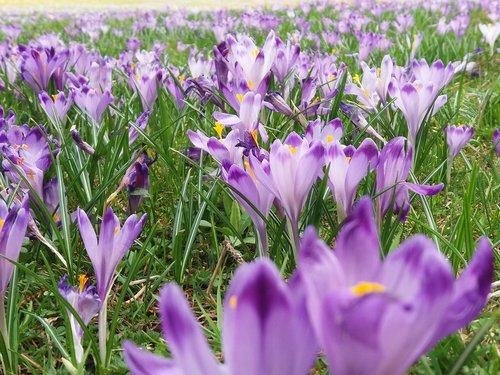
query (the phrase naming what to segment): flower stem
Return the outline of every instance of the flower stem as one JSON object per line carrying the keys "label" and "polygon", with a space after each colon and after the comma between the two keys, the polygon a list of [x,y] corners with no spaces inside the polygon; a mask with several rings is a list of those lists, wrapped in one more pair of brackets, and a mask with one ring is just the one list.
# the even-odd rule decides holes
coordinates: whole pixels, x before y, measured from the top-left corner
{"label": "flower stem", "polygon": [[6,371],[10,360],[10,348],[9,337],[5,313],[5,294],[0,292],[0,335],[4,342],[8,358],[2,358],[2,365],[3,373],[5,374],[9,373]]}
{"label": "flower stem", "polygon": [[102,303],[101,308],[99,314],[99,325],[98,329],[99,341],[99,348],[100,356],[103,368],[106,367],[107,347],[107,296]]}
{"label": "flower stem", "polygon": [[451,178],[452,165],[453,159],[452,157],[448,156],[447,162],[447,166],[446,183],[446,188],[448,188]]}

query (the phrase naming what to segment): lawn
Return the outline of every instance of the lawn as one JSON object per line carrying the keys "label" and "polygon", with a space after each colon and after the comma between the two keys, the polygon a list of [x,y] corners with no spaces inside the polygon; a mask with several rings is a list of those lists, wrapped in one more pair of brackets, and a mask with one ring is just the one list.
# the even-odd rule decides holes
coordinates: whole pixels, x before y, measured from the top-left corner
{"label": "lawn", "polygon": [[312,3],[251,1],[219,3],[210,1],[177,1],[167,5],[159,1],[0,1],[0,129],[1,183],[0,225],[0,374],[126,374],[385,374],[499,374],[500,147],[500,62],[498,5],[486,2],[442,0],[439,6],[422,2],[319,2]]}

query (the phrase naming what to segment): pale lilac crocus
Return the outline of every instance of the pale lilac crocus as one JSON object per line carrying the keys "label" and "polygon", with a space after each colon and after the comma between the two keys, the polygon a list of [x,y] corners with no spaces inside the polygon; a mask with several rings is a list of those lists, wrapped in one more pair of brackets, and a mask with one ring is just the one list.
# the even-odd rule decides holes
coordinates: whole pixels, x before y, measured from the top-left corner
{"label": "pale lilac crocus", "polygon": [[357,149],[353,146],[343,146],[337,141],[333,142],[327,147],[325,155],[325,163],[329,168],[328,177],[329,186],[337,205],[337,211],[338,221],[341,222],[351,211],[358,186],[362,179],[376,167],[378,160],[378,149],[375,143],[367,137],[360,145]]}
{"label": "pale lilac crocus", "polygon": [[324,146],[319,142],[310,143],[292,131],[283,144],[280,140],[275,140],[271,146],[269,157],[269,174],[265,171],[261,164],[255,156],[250,155],[250,165],[256,177],[280,202],[288,218],[294,247],[299,245],[299,217],[312,186],[316,180],[321,175],[324,162]]}
{"label": "pale lilac crocus", "polygon": [[495,42],[498,37],[500,34],[500,22],[496,22],[493,24],[479,24],[479,29],[481,32],[485,41],[489,45],[492,52],[493,53]]}
{"label": "pale lilac crocus", "polygon": [[[227,163],[223,163],[223,172],[224,180],[237,191],[231,191],[234,197],[245,209],[254,224],[260,245],[260,253],[263,255],[268,255],[268,245],[266,227],[265,223],[263,219],[268,217],[275,196],[257,180],[254,172],[251,167],[249,162],[244,162],[245,169],[235,164]],[[261,161],[261,166],[265,173],[269,173],[269,162],[265,159]]]}
{"label": "pale lilac crocus", "polygon": [[58,153],[59,149],[54,141],[49,145],[50,139],[42,125],[31,128],[26,125],[21,126],[11,125],[8,129],[0,132],[0,139],[1,153],[3,157],[2,166],[8,179],[14,183],[21,183],[22,186],[27,187],[30,185],[34,192],[41,198],[42,196],[44,172],[52,165],[52,157]]}
{"label": "pale lilac crocus", "polygon": [[101,359],[104,363],[107,353],[107,299],[111,290],[117,266],[139,235],[147,216],[143,215],[138,221],[136,214],[129,216],[122,227],[120,227],[120,221],[111,208],[107,209],[102,220],[99,240],[86,213],[78,207],[77,212],[77,221],[79,229],[85,248],[90,259],[96,276],[97,292],[102,303],[101,304],[99,314],[99,346]]}
{"label": "pale lilac crocus", "polygon": [[221,164],[225,160],[229,160],[233,164],[243,167],[243,148],[236,146],[240,141],[241,135],[240,137],[241,132],[237,129],[231,130],[224,138],[222,134],[224,127],[216,122],[214,128],[218,135],[218,138],[214,137],[209,137],[199,130],[195,132],[189,129],[187,133],[190,140],[194,146],[210,155]]}
{"label": "pale lilac crocus", "polygon": [[324,124],[319,117],[318,119],[309,122],[306,129],[305,134],[305,138],[311,143],[315,141],[319,141],[325,146],[331,144],[336,141],[340,141],[343,135],[343,126],[340,118],[336,118]]}
{"label": "pale lilac crocus", "polygon": [[263,125],[259,121],[259,116],[260,112],[263,107],[263,101],[260,94],[256,94],[251,91],[249,91],[240,98],[240,106],[238,111],[238,115],[236,115],[220,112],[214,112],[214,117],[219,124],[225,127],[232,127],[240,130],[241,133],[248,132],[252,134],[256,139],[258,131],[264,143],[266,143],[268,139],[267,133]]}
{"label": "pale lilac crocus", "polygon": [[434,85],[434,90],[438,92],[448,85],[452,79],[454,75],[455,69],[452,63],[449,63],[445,66],[441,60],[437,60],[429,66],[425,59],[421,59],[420,61],[414,60],[412,64],[412,72],[414,76],[416,81],[425,82],[432,82]]}
{"label": "pale lilac crocus", "polygon": [[420,128],[427,118],[432,116],[446,103],[447,99],[446,95],[437,96],[438,92],[438,88],[435,83],[429,81],[425,82],[417,81],[404,83],[402,86],[394,79],[390,83],[388,89],[389,95],[395,100],[395,104],[401,111],[405,117],[408,129],[408,138],[411,146],[415,150],[417,137]]}
{"label": "pale lilac crocus", "polygon": [[114,98],[110,91],[101,92],[85,85],[80,88],[75,89],[75,103],[83,112],[87,114],[90,119],[94,122],[98,124],[101,122],[104,112],[108,106],[114,102]]}
{"label": "pale lilac crocus", "polygon": [[284,375],[306,375],[313,366],[318,348],[306,312],[304,301],[304,293],[301,283],[293,279],[287,285],[282,279],[276,266],[269,259],[260,259],[252,263],[243,265],[236,271],[226,295],[223,310],[222,333],[222,343],[225,363],[220,364],[210,349],[197,320],[193,314],[181,289],[175,283],[168,284],[161,290],[159,307],[163,333],[167,340],[172,354],[172,359],[163,358],[141,349],[128,341],[124,343],[125,361],[133,375],[252,375],[261,374]]}
{"label": "pale lilac crocus", "polygon": [[474,129],[472,126],[468,127],[464,125],[457,125],[459,126],[451,125],[447,125],[445,128],[446,135],[448,147],[448,155],[451,160],[455,158],[463,147],[467,144],[472,137],[474,133]]}
{"label": "pale lilac crocus", "polygon": [[158,88],[161,84],[163,80],[163,74],[162,70],[151,67],[141,67],[138,72],[130,75],[130,84],[133,90],[137,93],[140,98],[144,111],[151,110],[158,96]]}
{"label": "pale lilac crocus", "polygon": [[[89,285],[89,279],[84,275],[79,275],[79,285],[78,289],[68,283],[68,275],[64,275],[60,280],[58,284],[59,292],[73,308],[79,316],[83,323],[87,326],[92,318],[99,312],[101,301],[94,286]],[[76,361],[78,364],[82,361],[84,352],[82,344],[84,331],[80,324],[74,316],[68,312],[73,339],[73,343]]]}
{"label": "pale lilac crocus", "polygon": [[143,215],[139,220],[135,214],[128,217],[121,228],[120,221],[111,208],[107,208],[102,220],[99,241],[87,214],[81,209],[77,209],[77,222],[84,245],[94,268],[96,277],[97,289],[99,295],[102,301],[105,301],[111,289],[116,268],[121,260],[139,235],[147,215]]}
{"label": "pale lilac crocus", "polygon": [[40,101],[40,105],[50,119],[52,123],[56,124],[61,123],[62,125],[65,121],[67,113],[73,104],[74,97],[74,93],[72,90],[67,97],[62,91],[55,95],[50,96],[43,90],[38,96]]}
{"label": "pale lilac crocus", "polygon": [[400,221],[405,221],[410,208],[410,203],[408,189],[420,195],[434,195],[440,192],[444,186],[443,182],[437,185],[420,185],[406,182],[411,168],[412,158],[412,150],[411,145],[408,145],[408,151],[405,150],[406,141],[404,137],[396,137],[387,143],[381,151],[376,171],[376,193],[379,194],[377,205],[379,220],[386,215],[388,211],[392,208],[395,213],[400,213]]}
{"label": "pale lilac crocus", "polygon": [[57,51],[53,48],[32,47],[18,46],[21,53],[21,65],[20,69],[22,78],[37,94],[41,91],[47,91],[50,79],[56,75],[61,75],[64,71],[64,66],[68,60],[69,55],[69,51],[65,49],[61,51]]}
{"label": "pale lilac crocus", "polygon": [[276,57],[272,69],[274,75],[278,81],[283,82],[288,75],[293,71],[294,67],[297,62],[300,52],[300,46],[297,44],[291,44],[291,40],[287,40],[286,44],[278,38],[276,38],[276,44],[277,48]]}
{"label": "pale lilac crocus", "polygon": [[301,246],[298,270],[300,279],[305,285],[308,310],[318,341],[326,355],[331,372],[338,375],[380,375],[385,374],[402,375],[425,353],[441,339],[470,323],[480,312],[486,303],[493,275],[493,260],[492,247],[486,238],[481,239],[469,265],[456,281],[450,263],[429,238],[419,234],[405,241],[382,261],[379,238],[370,200],[365,198],[360,201],[340,231],[333,251],[317,236],[313,228],[307,228]]}

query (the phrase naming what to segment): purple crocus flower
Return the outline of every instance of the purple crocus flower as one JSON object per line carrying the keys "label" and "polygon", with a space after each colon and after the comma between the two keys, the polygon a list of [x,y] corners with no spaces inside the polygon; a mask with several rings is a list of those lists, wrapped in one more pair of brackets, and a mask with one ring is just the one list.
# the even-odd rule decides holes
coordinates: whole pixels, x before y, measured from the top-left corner
{"label": "purple crocus flower", "polygon": [[343,126],[340,118],[336,118],[332,120],[325,124],[319,118],[315,120],[308,123],[305,133],[305,138],[311,143],[315,141],[320,141],[325,146],[331,144],[336,141],[340,141],[343,135]]}
{"label": "purple crocus flower", "polygon": [[142,67],[139,72],[132,76],[131,74],[130,81],[131,86],[135,92],[139,95],[144,111],[151,110],[158,96],[158,88],[162,82],[163,78],[163,74],[162,70],[151,67]]}
{"label": "purple crocus flower", "polygon": [[486,303],[493,275],[493,256],[491,246],[486,238],[481,239],[472,260],[459,279],[455,280],[450,263],[429,238],[422,235],[417,235],[405,241],[384,260],[380,261],[380,245],[370,200],[366,198],[360,200],[337,237],[335,251],[331,250],[316,234],[313,228],[307,228],[301,246],[298,271],[305,290],[309,314],[318,340],[326,355],[331,372],[339,375],[358,374],[362,375],[403,374],[421,356],[441,339],[466,325],[477,316]]}
{"label": "purple crocus flower", "polygon": [[312,186],[321,173],[324,162],[323,158],[324,154],[324,146],[319,142],[310,143],[305,139],[303,139],[293,131],[286,139],[284,143],[279,140],[275,140],[271,146],[269,157],[269,173],[264,169],[262,165],[255,156],[250,155],[250,165],[255,174],[256,179],[264,185],[281,203],[289,219],[295,247],[299,245],[299,235],[298,230],[299,216],[303,208],[306,199]]}
{"label": "purple crocus flower", "polygon": [[129,146],[133,144],[134,141],[138,138],[139,134],[139,133],[136,128],[140,128],[144,132],[146,128],[149,120],[149,117],[152,111],[148,110],[141,113],[138,117],[135,122],[135,127],[133,126],[129,126]]}
{"label": "purple crocus flower", "polygon": [[296,44],[292,45],[289,39],[286,44],[278,38],[276,38],[277,49],[276,56],[272,69],[274,75],[278,81],[283,82],[286,77],[292,72],[300,53],[300,46]]}
{"label": "purple crocus flower", "polygon": [[420,195],[434,195],[440,192],[444,186],[443,182],[437,185],[419,185],[406,182],[411,167],[412,159],[412,148],[408,145],[408,151],[405,151],[405,145],[406,141],[404,137],[396,137],[387,143],[381,151],[376,172],[376,193],[380,194],[378,203],[379,215],[381,219],[392,207],[395,213],[400,213],[400,221],[405,220],[410,208],[408,189]]}
{"label": "purple crocus flower", "polygon": [[496,128],[495,128],[493,132],[492,140],[497,154],[500,158],[500,129]]}
{"label": "purple crocus flower", "polygon": [[455,69],[452,62],[445,66],[441,60],[436,60],[433,64],[429,66],[425,59],[421,59],[420,61],[414,60],[412,66],[412,71],[414,76],[417,81],[424,82],[432,82],[436,91],[439,91],[447,85],[451,80],[453,78]]}
{"label": "purple crocus flower", "polygon": [[427,117],[427,115],[432,116],[446,103],[447,99],[446,95],[437,96],[439,88],[436,84],[430,81],[422,82],[417,80],[411,83],[406,83],[401,86],[394,78],[390,83],[388,89],[390,97],[395,98],[395,104],[402,112],[406,120],[408,128],[408,138],[411,146],[415,150],[417,136],[420,128]]}
{"label": "purple crocus flower", "polygon": [[208,137],[201,131],[194,132],[191,130],[187,130],[188,137],[194,146],[211,155],[216,160],[221,164],[224,160],[228,160],[233,164],[243,167],[243,163],[242,159],[244,151],[242,147],[237,147],[237,144],[240,143],[240,131],[237,129],[230,131],[224,139],[222,136],[222,132],[224,127],[216,122],[215,131],[218,133],[219,139],[212,137]]}
{"label": "purple crocus flower", "polygon": [[[79,275],[79,288],[77,289],[68,283],[68,275],[64,275],[60,280],[58,284],[59,292],[68,302],[78,314],[85,326],[89,324],[90,320],[99,312],[101,301],[94,286],[90,286],[88,277],[85,275]],[[73,339],[74,350],[77,363],[81,362],[83,358],[83,350],[82,341],[84,332],[81,326],[75,317],[67,312],[70,316],[70,323]]]}
{"label": "purple crocus flower", "polygon": [[41,91],[47,91],[48,85],[51,78],[55,75],[62,75],[64,68],[69,56],[69,51],[66,49],[56,52],[55,48],[30,47],[20,46],[19,49],[21,53],[21,77],[37,94]]}
{"label": "purple crocus flower", "polygon": [[52,152],[46,139],[50,139],[42,125],[37,127],[31,128],[26,125],[20,126],[12,125],[5,131],[1,131],[0,136],[1,154],[5,157],[2,162],[2,166],[7,176],[11,182],[16,183],[22,182],[22,186],[26,186],[20,175],[25,176],[25,178],[39,197],[43,197],[42,193],[44,172],[49,168],[52,162],[52,155],[56,155],[59,149],[56,147]]}
{"label": "purple crocus flower", "polygon": [[20,206],[16,204],[9,208],[4,201],[0,199],[0,299],[3,299],[11,278],[15,265],[10,261],[17,261],[20,253],[21,248],[26,231],[29,218],[28,205],[28,201],[26,198]]}
{"label": "purple crocus flower", "polygon": [[162,289],[160,297],[160,314],[163,332],[169,344],[173,359],[162,358],[138,348],[131,342],[124,342],[125,360],[133,375],[151,375],[155,374],[174,375],[250,375],[261,374],[284,375],[305,375],[313,366],[317,351],[317,347],[304,305],[304,296],[301,284],[293,279],[288,285],[283,282],[275,265],[268,259],[260,259],[252,263],[243,265],[236,271],[226,296],[223,311],[222,338],[225,363],[220,364],[211,350],[196,319],[191,310],[181,289],[175,284],[168,284]]}
{"label": "purple crocus flower", "polygon": [[64,93],[65,92],[60,92],[56,95],[49,96],[44,90],[38,95],[40,102],[41,106],[49,118],[53,123],[64,123],[67,113],[73,104],[74,97],[74,93],[72,90],[67,98]]}
{"label": "purple crocus flower", "polygon": [[357,149],[353,146],[344,147],[337,141],[333,142],[326,150],[325,157],[325,164],[329,166],[329,185],[337,205],[337,212],[339,223],[350,213],[358,186],[362,179],[376,167],[378,159],[378,149],[375,143],[371,139],[366,138]]}
{"label": "purple crocus flower", "polygon": [[43,202],[46,207],[48,211],[52,216],[50,218],[59,226],[61,222],[61,218],[59,210],[59,203],[60,205],[58,189],[59,186],[57,177],[55,177],[44,184],[43,191]]}
{"label": "purple crocus flower", "polygon": [[119,263],[140,233],[147,216],[143,215],[138,221],[135,214],[128,217],[123,226],[121,228],[119,220],[111,208],[108,208],[103,217],[98,241],[93,227],[86,213],[81,209],[77,209],[77,219],[79,230],[87,252],[93,266],[96,275],[97,291],[101,301],[106,301],[108,295],[111,289],[115,271]]}
{"label": "purple crocus flower", "polygon": [[80,88],[75,90],[75,102],[78,107],[89,116],[90,119],[96,123],[100,123],[104,112],[109,105],[114,102],[114,98],[110,92],[106,91],[102,93],[94,89],[89,88],[89,87],[85,85]]}
{"label": "purple crocus flower", "polygon": [[220,112],[214,112],[214,117],[218,123],[223,126],[232,127],[239,129],[241,133],[245,132],[249,132],[254,135],[255,139],[257,136],[257,130],[260,134],[265,144],[268,138],[267,133],[263,125],[259,121],[259,115],[263,105],[263,103],[261,95],[250,91],[240,98],[241,102],[238,112],[239,116]]}
{"label": "purple crocus flower", "polygon": [[460,151],[468,142],[472,137],[474,133],[474,127],[467,127],[463,125],[458,126],[452,125],[448,125],[445,129],[446,134],[447,138],[448,150],[449,158],[452,160],[457,156]]}
{"label": "purple crocus flower", "polygon": [[[246,171],[237,165],[228,163],[223,163],[224,178],[227,183],[238,191],[232,193],[234,197],[245,209],[255,226],[259,239],[262,253],[267,255],[268,251],[267,235],[265,223],[261,216],[267,219],[275,196],[257,180],[255,174],[252,169],[249,162],[244,162]],[[269,165],[268,161],[264,159],[261,163],[262,168],[264,172],[269,173]]]}

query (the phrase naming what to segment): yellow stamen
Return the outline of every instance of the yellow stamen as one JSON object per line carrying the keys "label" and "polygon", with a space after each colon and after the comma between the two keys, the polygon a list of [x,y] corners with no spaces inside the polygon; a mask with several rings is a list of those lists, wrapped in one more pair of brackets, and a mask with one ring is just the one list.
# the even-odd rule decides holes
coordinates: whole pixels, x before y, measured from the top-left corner
{"label": "yellow stamen", "polygon": [[312,101],[312,103],[318,102],[319,101],[319,97],[316,96]]}
{"label": "yellow stamen", "polygon": [[249,81],[248,79],[247,84],[249,88],[249,89],[253,89],[255,87],[255,83],[250,80]]}
{"label": "yellow stamen", "polygon": [[183,83],[185,79],[185,76],[181,74],[181,75],[178,76],[178,79],[180,83]]}
{"label": "yellow stamen", "polygon": [[332,48],[331,53],[332,55],[336,53],[338,51],[334,48]]}
{"label": "yellow stamen", "polygon": [[254,130],[249,131],[250,134],[254,140],[257,146],[258,144],[258,129],[254,129]]}
{"label": "yellow stamen", "polygon": [[289,145],[286,146],[289,148],[289,149],[292,155],[295,154],[296,150],[297,152],[297,147],[293,147]]}
{"label": "yellow stamen", "polygon": [[330,135],[329,134],[326,138],[328,143],[330,143],[334,141],[334,137]]}
{"label": "yellow stamen", "polygon": [[255,175],[253,169],[251,167],[249,162],[247,161],[245,161],[244,164],[247,170],[251,176],[252,180],[255,181]]}
{"label": "yellow stamen", "polygon": [[385,287],[382,284],[374,282],[361,282],[356,285],[350,288],[351,292],[358,296],[362,296],[366,294],[377,293],[381,293],[385,291]]}
{"label": "yellow stamen", "polygon": [[20,145],[16,144],[14,144],[14,149],[17,151],[20,147]]}
{"label": "yellow stamen", "polygon": [[117,225],[114,230],[114,235],[116,236],[117,235],[119,231],[119,227]]}
{"label": "yellow stamen", "polygon": [[213,128],[217,134],[220,140],[221,138],[222,140],[222,131],[224,130],[224,126],[218,122],[216,120],[215,125]]}
{"label": "yellow stamen", "polygon": [[52,217],[53,221],[56,222],[60,220],[60,216],[56,213],[54,213],[54,215]]}
{"label": "yellow stamen", "polygon": [[80,295],[82,293],[84,288],[86,284],[89,279],[85,274],[81,274],[80,276],[79,274],[79,291]]}
{"label": "yellow stamen", "polygon": [[53,94],[51,96],[54,102],[56,101],[57,97],[57,95]]}
{"label": "yellow stamen", "polygon": [[346,157],[346,159],[349,163],[351,161],[351,157]]}
{"label": "yellow stamen", "polygon": [[380,77],[381,73],[381,69],[379,66],[377,69],[377,76]]}
{"label": "yellow stamen", "polygon": [[5,220],[4,219],[0,219],[0,231],[2,229],[5,222]]}
{"label": "yellow stamen", "polygon": [[257,49],[256,48],[253,52],[254,56],[257,57],[260,51]]}
{"label": "yellow stamen", "polygon": [[18,164],[16,165],[23,166],[24,162],[24,158],[23,157],[19,157],[21,158],[17,159],[16,163]]}
{"label": "yellow stamen", "polygon": [[22,149],[27,149],[30,147],[28,145],[23,143],[21,146]]}
{"label": "yellow stamen", "polygon": [[333,80],[336,79],[336,73],[334,74],[329,74],[329,80]]}
{"label": "yellow stamen", "polygon": [[358,74],[354,74],[353,78],[353,82],[356,83],[360,83],[360,78]]}
{"label": "yellow stamen", "polygon": [[369,97],[370,96],[368,90],[364,88],[363,91],[364,95],[367,97]]}
{"label": "yellow stamen", "polygon": [[417,85],[415,85],[416,92],[417,91],[419,91],[420,87]]}
{"label": "yellow stamen", "polygon": [[240,104],[241,102],[242,104],[243,96],[242,94],[236,94],[236,97]]}
{"label": "yellow stamen", "polygon": [[238,302],[238,298],[234,295],[232,295],[229,300],[229,306],[231,309],[235,309],[237,306]]}
{"label": "yellow stamen", "polygon": [[29,172],[29,176],[32,181],[36,180],[35,179],[35,175],[32,169],[30,169]]}

